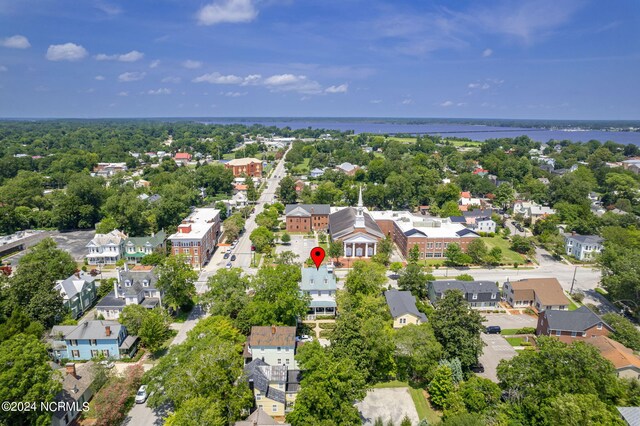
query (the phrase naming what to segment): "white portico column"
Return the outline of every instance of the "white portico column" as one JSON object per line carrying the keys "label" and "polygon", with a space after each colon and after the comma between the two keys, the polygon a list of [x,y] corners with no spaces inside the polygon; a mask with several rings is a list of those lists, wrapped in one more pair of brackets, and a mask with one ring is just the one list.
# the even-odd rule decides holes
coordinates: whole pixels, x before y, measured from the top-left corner
{"label": "white portico column", "polygon": [[365,243],[365,258],[366,258],[370,257],[368,256],[368,252],[369,244],[367,243]]}
{"label": "white portico column", "polygon": [[344,256],[347,257],[347,244],[346,242],[342,244],[344,244],[344,246],[343,250],[344,252]]}
{"label": "white portico column", "polygon": [[377,254],[377,242],[374,242],[373,249],[373,253],[374,255]]}
{"label": "white portico column", "polygon": [[352,257],[356,257],[356,254],[355,243],[356,242],[352,243]]}

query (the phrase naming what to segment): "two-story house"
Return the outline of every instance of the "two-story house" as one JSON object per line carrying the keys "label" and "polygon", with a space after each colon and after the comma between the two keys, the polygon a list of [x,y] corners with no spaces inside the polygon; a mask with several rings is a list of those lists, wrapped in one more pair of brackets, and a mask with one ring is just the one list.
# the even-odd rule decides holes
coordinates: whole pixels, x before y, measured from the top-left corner
{"label": "two-story house", "polygon": [[428,296],[432,304],[436,305],[440,299],[444,297],[445,293],[450,290],[458,290],[462,292],[466,300],[472,308],[493,308],[497,306],[500,300],[500,291],[495,281],[470,281],[448,280],[446,281],[430,281],[428,284]]}
{"label": "two-story house", "polygon": [[562,337],[568,337],[576,339],[589,339],[598,336],[607,336],[615,330],[585,305],[573,311],[546,310],[539,315],[536,331],[536,335],[544,335]]}
{"label": "two-story house", "polygon": [[117,320],[125,306],[134,304],[143,306],[149,310],[161,305],[162,299],[162,292],[156,288],[158,277],[154,266],[141,265],[137,265],[130,269],[126,264],[124,270],[118,270],[118,281],[114,283],[114,290],[101,299],[96,306],[96,310],[97,314],[108,320]]}
{"label": "two-story house", "polygon": [[337,307],[335,297],[337,288],[335,275],[328,269],[326,265],[323,265],[318,268],[312,267],[302,267],[302,278],[299,286],[302,293],[311,297],[308,314],[314,318],[318,315],[335,315]]}
{"label": "two-story house", "polygon": [[516,281],[508,281],[503,284],[503,293],[506,300],[513,308],[522,308],[533,307],[539,312],[549,309],[558,310],[567,310],[569,305],[569,301],[565,294],[559,281],[555,278],[532,278]]}
{"label": "two-story house", "polygon": [[69,309],[73,318],[78,318],[89,308],[93,305],[97,297],[96,287],[94,282],[95,278],[87,273],[80,271],[72,275],[66,279],[57,281],[54,290],[59,291],[63,299],[64,306]]}
{"label": "two-story house", "polygon": [[65,366],[65,372],[62,378],[62,390],[55,397],[54,402],[58,404],[56,409],[51,414],[51,426],[66,426],[71,424],[82,412],[83,405],[89,401],[93,395],[92,383],[94,379],[93,368],[93,362],[89,362],[80,364],[76,367],[76,363],[67,363]]}
{"label": "two-story house", "polygon": [[254,359],[260,359],[268,364],[273,366],[284,365],[291,369],[298,370],[297,362],[294,357],[296,350],[296,327],[288,326],[253,326],[245,347],[244,357],[248,363]]}
{"label": "two-story house", "polygon": [[126,240],[125,245],[125,258],[128,263],[139,263],[141,259],[145,256],[153,253],[157,250],[164,250],[165,246],[166,234],[164,230],[158,231],[160,232],[155,233],[148,237],[131,237]]}
{"label": "two-story house", "polygon": [[401,328],[407,325],[412,324],[418,325],[426,322],[427,318],[426,315],[418,310],[415,302],[415,298],[410,291],[401,291],[394,289],[383,292],[385,296],[393,321],[393,328]]}
{"label": "two-story house", "polygon": [[139,337],[129,335],[125,327],[117,322],[97,320],[91,320],[75,326],[54,326],[50,332],[51,346],[51,353],[54,359],[58,361],[62,359],[75,360],[87,360],[102,356],[106,358],[119,359],[133,356],[137,350]]}
{"label": "two-story house", "polygon": [[258,410],[262,410],[271,416],[279,420],[283,420],[287,413],[292,412],[298,392],[300,388],[300,370],[289,369],[286,365],[270,365],[258,358],[246,365],[244,371],[250,387],[254,393],[255,405]]}
{"label": "two-story house", "polygon": [[106,234],[95,234],[94,238],[85,246],[89,249],[89,254],[86,256],[87,260],[90,265],[101,265],[114,264],[123,257],[124,251],[124,245],[127,238],[126,234],[116,229]]}
{"label": "two-story house", "polygon": [[564,237],[566,254],[575,258],[581,261],[587,261],[594,260],[594,257],[602,251],[604,239],[595,235],[580,235],[575,233],[565,234]]}

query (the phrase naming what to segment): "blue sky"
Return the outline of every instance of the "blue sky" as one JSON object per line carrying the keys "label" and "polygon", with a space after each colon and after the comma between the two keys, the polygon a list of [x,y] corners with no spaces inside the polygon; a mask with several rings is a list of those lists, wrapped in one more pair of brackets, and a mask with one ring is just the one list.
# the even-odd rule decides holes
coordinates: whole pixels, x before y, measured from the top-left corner
{"label": "blue sky", "polygon": [[640,119],[640,2],[636,0],[604,1],[549,0],[529,1],[431,1],[321,0],[0,0],[0,117],[319,116],[452,117],[594,119]]}

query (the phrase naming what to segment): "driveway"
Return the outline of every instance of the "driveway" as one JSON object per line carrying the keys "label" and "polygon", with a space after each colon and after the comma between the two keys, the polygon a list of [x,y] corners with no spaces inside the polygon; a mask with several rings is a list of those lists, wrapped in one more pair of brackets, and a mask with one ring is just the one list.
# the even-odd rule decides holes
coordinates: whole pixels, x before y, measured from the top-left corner
{"label": "driveway", "polygon": [[537,319],[536,317],[524,314],[515,315],[505,314],[484,314],[485,320],[483,323],[486,326],[499,326],[503,329],[517,329],[525,327],[537,327]]}
{"label": "driveway", "polygon": [[359,411],[364,425],[372,425],[379,417],[383,419],[385,425],[391,420],[395,425],[399,425],[406,414],[415,426],[419,421],[418,414],[408,389],[405,386],[400,388],[386,388],[369,390],[364,400],[355,404]]}
{"label": "driveway", "polygon": [[481,338],[486,345],[483,349],[483,354],[479,357],[479,362],[483,364],[484,368],[484,373],[478,373],[479,376],[492,380],[494,382],[498,383],[498,380],[496,370],[500,361],[504,359],[511,359],[518,354],[502,335],[481,333]]}

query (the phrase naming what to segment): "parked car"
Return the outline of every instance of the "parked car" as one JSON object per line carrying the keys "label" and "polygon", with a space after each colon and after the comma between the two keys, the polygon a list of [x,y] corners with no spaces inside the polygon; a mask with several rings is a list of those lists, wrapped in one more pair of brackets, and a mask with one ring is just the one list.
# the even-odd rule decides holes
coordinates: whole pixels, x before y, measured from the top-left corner
{"label": "parked car", "polygon": [[236,255],[234,255],[236,254],[232,255],[230,260],[233,261],[237,260],[236,259]]}
{"label": "parked car", "polygon": [[229,269],[232,267],[232,263],[230,262],[229,261],[226,265],[226,268]]}
{"label": "parked car", "polygon": [[148,396],[147,391],[147,387],[146,385],[142,385],[139,389],[137,393],[135,398],[135,402],[139,404],[143,403],[147,400]]}
{"label": "parked car", "polygon": [[471,367],[471,370],[475,373],[484,373],[485,370],[483,364],[479,363]]}
{"label": "parked car", "polygon": [[114,362],[107,360],[102,360],[104,361],[100,361],[100,365],[107,369],[111,369],[115,366]]}
{"label": "parked car", "polygon": [[226,253],[225,253],[223,257],[224,259],[228,259],[230,257],[230,253],[228,252]]}
{"label": "parked car", "polygon": [[301,342],[310,342],[313,340],[311,336],[307,335],[296,336],[296,341]]}
{"label": "parked car", "polygon": [[501,332],[501,327],[499,326],[488,326],[487,328],[486,326],[485,332],[488,334],[500,334]]}

